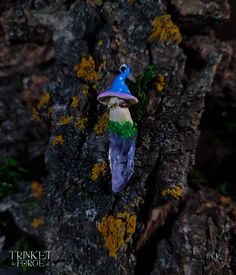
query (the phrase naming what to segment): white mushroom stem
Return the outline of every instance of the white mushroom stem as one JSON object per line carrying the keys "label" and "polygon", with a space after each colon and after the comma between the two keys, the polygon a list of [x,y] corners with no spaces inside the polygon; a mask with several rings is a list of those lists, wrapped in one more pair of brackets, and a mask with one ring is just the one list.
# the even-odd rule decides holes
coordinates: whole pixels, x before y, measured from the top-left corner
{"label": "white mushroom stem", "polygon": [[110,110],[109,118],[110,120],[120,122],[120,123],[128,121],[132,123],[133,123],[129,110],[127,106],[127,101],[116,97],[111,97],[108,105]]}

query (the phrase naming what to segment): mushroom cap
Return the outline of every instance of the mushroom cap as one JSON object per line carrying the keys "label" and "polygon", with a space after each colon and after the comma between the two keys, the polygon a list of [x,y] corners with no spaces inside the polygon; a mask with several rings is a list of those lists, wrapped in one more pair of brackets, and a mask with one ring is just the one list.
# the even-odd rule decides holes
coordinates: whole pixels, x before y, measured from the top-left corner
{"label": "mushroom cap", "polygon": [[108,106],[109,100],[111,97],[115,97],[123,99],[129,101],[130,106],[131,105],[136,104],[138,103],[138,99],[134,96],[132,96],[125,82],[125,80],[130,73],[130,69],[127,65],[123,64],[119,69],[121,73],[117,76],[115,78],[110,88],[98,95],[97,99],[103,104]]}
{"label": "mushroom cap", "polygon": [[108,105],[111,97],[115,97],[123,99],[128,100],[131,105],[136,104],[138,103],[138,99],[130,94],[130,95],[117,92],[113,92],[108,90],[100,94],[99,95],[97,98],[99,101],[100,102],[105,105]]}

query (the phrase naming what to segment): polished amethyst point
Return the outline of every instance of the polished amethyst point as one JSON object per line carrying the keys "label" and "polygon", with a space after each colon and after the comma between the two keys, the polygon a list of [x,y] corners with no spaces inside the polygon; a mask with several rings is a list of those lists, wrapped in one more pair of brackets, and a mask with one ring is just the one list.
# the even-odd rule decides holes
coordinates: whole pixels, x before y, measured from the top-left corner
{"label": "polished amethyst point", "polygon": [[135,145],[136,137],[127,138],[123,136],[119,136],[115,135],[111,132],[109,134],[110,143],[109,150],[109,156],[110,166],[112,177],[112,191],[116,193],[119,192],[130,179],[134,171],[134,165]]}

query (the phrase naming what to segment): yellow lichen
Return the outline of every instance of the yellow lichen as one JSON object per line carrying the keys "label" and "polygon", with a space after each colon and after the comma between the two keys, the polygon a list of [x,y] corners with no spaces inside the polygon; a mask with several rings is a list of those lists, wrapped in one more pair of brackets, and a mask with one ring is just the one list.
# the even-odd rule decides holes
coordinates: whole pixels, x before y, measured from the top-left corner
{"label": "yellow lichen", "polygon": [[72,99],[72,101],[71,105],[73,108],[77,108],[78,106],[79,100],[78,96],[74,96]]}
{"label": "yellow lichen", "polygon": [[95,84],[92,86],[95,91],[97,91],[97,84]]}
{"label": "yellow lichen", "polygon": [[181,187],[177,185],[178,186],[174,187],[167,188],[161,191],[161,194],[163,197],[168,196],[168,195],[173,197],[176,198],[180,197],[182,195],[183,191],[182,187]]}
{"label": "yellow lichen", "polygon": [[139,205],[139,204],[142,200],[142,198],[138,196],[139,197],[135,198],[135,201],[134,199],[133,203],[130,204],[131,207],[135,207]]}
{"label": "yellow lichen", "polygon": [[101,222],[98,226],[98,230],[102,233],[105,243],[105,245],[107,248],[111,257],[116,257],[117,255],[118,250],[123,248],[123,246],[129,242],[136,229],[136,219],[137,221],[136,215],[133,214],[127,211],[123,211],[125,212],[118,212],[116,216],[108,215],[107,215],[103,217]]}
{"label": "yellow lichen", "polygon": [[31,221],[31,226],[34,228],[38,228],[40,226],[44,224],[44,219],[41,217],[36,217],[38,218],[33,218],[32,223]]}
{"label": "yellow lichen", "polygon": [[98,40],[97,45],[100,47],[102,47],[104,43],[103,40]]}
{"label": "yellow lichen", "polygon": [[77,127],[81,129],[85,129],[88,121],[88,118],[86,117],[82,117],[78,119],[77,119],[75,123],[75,127]]}
{"label": "yellow lichen", "polygon": [[125,38],[123,38],[125,37],[121,35],[117,35],[114,40],[114,44],[118,47],[116,48],[119,48],[119,52],[123,54],[125,54],[127,50],[127,42]]}
{"label": "yellow lichen", "polygon": [[102,73],[100,72],[106,68],[106,61],[103,61],[99,66],[98,68],[99,72],[100,73]]}
{"label": "yellow lichen", "polygon": [[107,165],[105,161],[101,161],[103,162],[97,163],[95,164],[92,169],[91,176],[91,180],[95,182],[96,181],[98,180],[100,176],[104,174],[105,170],[107,169]]}
{"label": "yellow lichen", "polygon": [[92,56],[87,57],[89,58],[83,57],[80,64],[74,66],[76,67],[74,67],[77,77],[79,78],[83,78],[87,81],[92,82],[96,81],[99,79],[99,75],[97,73],[95,69],[95,64],[94,60]]}
{"label": "yellow lichen", "polygon": [[161,92],[164,90],[166,84],[166,80],[165,75],[161,74],[158,74],[157,79],[157,80],[154,84],[156,91]]}
{"label": "yellow lichen", "polygon": [[178,43],[180,43],[182,39],[181,34],[178,27],[172,22],[171,18],[172,17],[168,14],[162,16],[154,18],[154,19],[152,22],[152,26],[153,28],[148,40],[152,42],[155,41],[165,42],[166,41],[170,41]]}
{"label": "yellow lichen", "polygon": [[67,125],[71,122],[72,118],[67,116],[62,116],[60,119],[60,124],[63,125]]}
{"label": "yellow lichen", "polygon": [[128,3],[132,4],[136,2],[136,0],[128,0]]}
{"label": "yellow lichen", "polygon": [[94,130],[96,133],[96,134],[100,135],[104,133],[105,132],[107,128],[107,124],[109,117],[109,113],[107,112],[105,112],[98,121],[96,125],[94,126]]}
{"label": "yellow lichen", "polygon": [[33,120],[39,121],[40,119],[39,113],[38,112],[36,108],[32,108],[32,112],[31,116]]}
{"label": "yellow lichen", "polygon": [[100,6],[102,4],[102,0],[89,0],[89,1],[91,4]]}
{"label": "yellow lichen", "polygon": [[89,86],[85,85],[83,85],[82,89],[82,93],[86,96],[90,95],[89,94]]}
{"label": "yellow lichen", "polygon": [[49,102],[50,98],[50,94],[48,93],[44,93],[40,98],[40,99],[37,105],[37,109],[40,110],[42,108]]}
{"label": "yellow lichen", "polygon": [[132,235],[135,231],[136,227],[136,220],[137,220],[135,215],[131,215],[129,219],[128,218],[127,229],[127,233]]}
{"label": "yellow lichen", "polygon": [[56,135],[52,141],[52,145],[55,146],[59,145],[63,145],[65,141],[62,135],[57,135],[57,137]]}
{"label": "yellow lichen", "polygon": [[48,118],[51,118],[53,110],[53,108],[54,107],[50,106],[48,108],[47,114]]}
{"label": "yellow lichen", "polygon": [[48,105],[48,103],[50,99],[50,94],[48,93],[44,93],[40,98],[38,103],[37,103],[36,107],[32,108],[32,112],[31,116],[33,120],[39,121],[40,119],[39,112],[47,103]]}
{"label": "yellow lichen", "polygon": [[231,200],[232,199],[228,196],[220,195],[219,199],[222,204],[229,204]]}
{"label": "yellow lichen", "polygon": [[33,181],[31,187],[33,191],[32,196],[38,198],[42,196],[43,188],[41,183],[37,181]]}

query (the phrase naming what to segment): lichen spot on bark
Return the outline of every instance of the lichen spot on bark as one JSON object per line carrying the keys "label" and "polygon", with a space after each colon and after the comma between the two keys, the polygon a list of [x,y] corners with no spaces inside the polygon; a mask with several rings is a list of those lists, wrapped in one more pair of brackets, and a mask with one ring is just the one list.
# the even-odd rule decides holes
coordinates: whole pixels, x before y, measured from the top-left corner
{"label": "lichen spot on bark", "polygon": [[178,185],[174,187],[167,188],[161,191],[161,194],[163,197],[170,196],[176,199],[180,197],[183,193],[183,190],[181,186]]}
{"label": "lichen spot on bark", "polygon": [[152,30],[150,35],[148,38],[149,41],[152,42],[158,41],[163,42],[170,41],[174,42],[179,43],[182,41],[182,37],[180,32],[178,26],[175,25],[171,19],[171,16],[168,14],[166,14],[159,17],[155,17],[153,21],[152,22]]}
{"label": "lichen spot on bark", "polygon": [[155,83],[154,81],[154,86],[156,91],[161,93],[161,91],[162,93],[166,85],[166,78],[164,74],[158,74],[156,81]]}
{"label": "lichen spot on bark", "polygon": [[76,74],[78,78],[82,78],[89,82],[94,82],[98,80],[99,80],[99,76],[95,69],[95,64],[94,60],[92,56],[87,57],[83,57],[80,63],[74,66],[74,69]]}
{"label": "lichen spot on bark", "polygon": [[109,117],[109,113],[107,112],[105,112],[100,118],[94,127],[94,130],[97,135],[102,135],[107,129],[107,125]]}
{"label": "lichen spot on bark", "polygon": [[98,181],[98,180],[105,172],[108,166],[106,162],[105,161],[101,161],[103,162],[97,163],[95,164],[92,169],[91,176],[91,180],[95,182]]}
{"label": "lichen spot on bark", "polygon": [[116,216],[108,215],[107,215],[103,217],[101,222],[98,226],[98,230],[102,233],[105,243],[106,248],[107,248],[111,257],[116,257],[119,250],[123,248],[125,244],[127,244],[131,239],[133,234],[134,234],[136,228],[136,224],[137,216],[127,211],[123,211],[125,212],[118,212]]}

